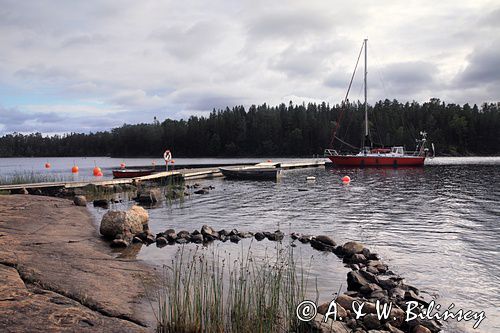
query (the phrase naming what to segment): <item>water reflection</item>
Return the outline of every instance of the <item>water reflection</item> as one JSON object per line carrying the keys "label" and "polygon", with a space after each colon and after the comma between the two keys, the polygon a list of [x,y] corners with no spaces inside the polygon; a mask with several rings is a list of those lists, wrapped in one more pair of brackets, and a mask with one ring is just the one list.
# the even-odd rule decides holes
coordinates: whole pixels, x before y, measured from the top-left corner
{"label": "water reflection", "polygon": [[[499,222],[500,210],[500,165],[437,165],[422,168],[396,169],[327,169],[323,168],[285,171],[280,183],[265,182],[212,180],[202,182],[216,188],[206,195],[191,195],[181,203],[161,203],[159,207],[149,210],[153,233],[170,228],[193,231],[206,224],[218,229],[237,229],[243,231],[273,231],[279,228],[286,232],[331,235],[338,243],[352,240],[364,242],[375,252],[379,252],[392,269],[407,278],[407,282],[439,297],[438,302],[444,306],[453,303],[458,307],[475,311],[485,310],[487,317],[478,330],[482,332],[499,332],[498,305],[500,301],[500,269],[498,265],[500,228]],[[317,278],[321,299],[326,300],[345,283],[346,270],[334,255],[319,253],[300,243],[297,248],[303,258],[311,258],[311,274]],[[157,264],[168,261],[176,247],[157,248],[153,246],[140,248],[138,258]],[[211,246],[222,246],[230,253],[248,245],[246,240],[239,244],[225,243]],[[273,245],[266,241],[252,245],[257,253]],[[343,185],[340,178],[348,174],[352,179],[350,184]],[[306,176],[316,176],[316,182],[306,182]],[[471,328],[472,324],[462,323],[458,327]],[[453,325],[448,331],[455,332],[460,330]]]}

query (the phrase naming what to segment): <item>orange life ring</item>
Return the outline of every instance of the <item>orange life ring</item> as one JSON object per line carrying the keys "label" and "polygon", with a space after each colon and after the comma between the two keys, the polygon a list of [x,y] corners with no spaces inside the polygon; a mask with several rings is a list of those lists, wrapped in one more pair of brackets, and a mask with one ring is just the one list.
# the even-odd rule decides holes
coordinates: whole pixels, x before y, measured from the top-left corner
{"label": "orange life ring", "polygon": [[172,159],[172,155],[170,151],[171,150],[166,150],[163,155],[163,157],[166,163],[167,163]]}

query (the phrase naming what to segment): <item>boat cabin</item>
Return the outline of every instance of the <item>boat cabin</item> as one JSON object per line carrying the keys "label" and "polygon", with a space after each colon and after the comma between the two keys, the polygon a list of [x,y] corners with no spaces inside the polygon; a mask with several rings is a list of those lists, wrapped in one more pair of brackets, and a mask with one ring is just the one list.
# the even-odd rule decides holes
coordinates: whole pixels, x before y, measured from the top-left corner
{"label": "boat cabin", "polygon": [[396,155],[404,155],[404,148],[401,146],[396,146],[391,148],[391,154]]}

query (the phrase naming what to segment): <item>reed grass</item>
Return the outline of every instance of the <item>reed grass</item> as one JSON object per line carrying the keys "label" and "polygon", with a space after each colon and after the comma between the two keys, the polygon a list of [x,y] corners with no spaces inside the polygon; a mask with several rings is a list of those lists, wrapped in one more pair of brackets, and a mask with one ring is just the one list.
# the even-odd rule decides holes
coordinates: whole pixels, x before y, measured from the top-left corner
{"label": "reed grass", "polygon": [[65,181],[64,177],[58,175],[47,173],[36,173],[33,171],[24,171],[20,172],[14,172],[13,174],[5,176],[0,176],[0,185],[28,184],[33,183],[52,182],[56,182]]}
{"label": "reed grass", "polygon": [[187,251],[183,246],[173,258],[169,267],[165,266],[162,274],[158,296],[157,332],[166,333],[177,332],[181,333],[202,332],[299,332],[301,327],[295,315],[296,305],[304,299],[308,288],[308,274],[295,260],[292,246],[284,248],[278,244],[275,255],[271,256],[266,253],[262,259],[254,256],[250,247],[233,260],[230,255],[221,256],[214,248],[211,252],[205,248]]}

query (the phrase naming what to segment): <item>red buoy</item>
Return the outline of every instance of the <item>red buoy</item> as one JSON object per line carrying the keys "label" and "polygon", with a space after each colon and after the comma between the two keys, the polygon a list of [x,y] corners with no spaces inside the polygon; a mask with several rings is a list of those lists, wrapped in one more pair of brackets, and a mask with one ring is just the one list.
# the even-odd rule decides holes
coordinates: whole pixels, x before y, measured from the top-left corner
{"label": "red buoy", "polygon": [[45,167],[46,169],[50,169],[51,168],[51,164],[47,162],[46,164],[45,162]]}
{"label": "red buoy", "polygon": [[102,177],[102,173],[100,168],[96,166],[93,170],[93,175],[97,177],[99,176],[99,173]]}
{"label": "red buoy", "polygon": [[102,177],[103,175],[104,174],[100,171],[99,171],[96,176],[98,177]]}
{"label": "red buoy", "polygon": [[125,169],[126,166],[125,163],[121,163],[120,166],[121,169]]}
{"label": "red buoy", "polygon": [[346,175],[347,176],[342,177],[342,182],[345,183],[349,183],[351,181],[350,177]]}
{"label": "red buoy", "polygon": [[78,166],[74,165],[71,170],[72,173],[75,174],[79,172],[79,170]]}

